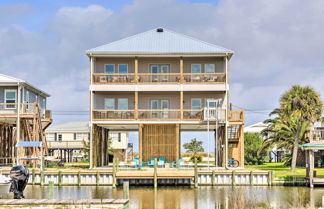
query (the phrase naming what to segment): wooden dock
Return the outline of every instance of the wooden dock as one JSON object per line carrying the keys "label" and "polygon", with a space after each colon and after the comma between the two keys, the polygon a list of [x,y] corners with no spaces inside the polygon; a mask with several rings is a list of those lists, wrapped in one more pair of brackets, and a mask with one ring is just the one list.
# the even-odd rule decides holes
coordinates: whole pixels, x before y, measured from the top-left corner
{"label": "wooden dock", "polygon": [[[174,185],[181,184],[192,185],[196,182],[199,186],[216,185],[272,185],[272,174],[268,171],[250,171],[242,169],[240,170],[197,170],[196,175],[194,169],[175,169],[157,168],[156,170],[152,168],[147,169],[125,169],[102,170],[98,169],[84,170],[54,170],[54,169],[41,172],[38,170],[31,170],[30,175],[29,184],[36,185],[48,185],[52,181],[54,185],[61,186],[88,186],[92,185],[101,186],[114,186],[119,185],[126,181],[133,185],[151,185],[155,184],[164,185]],[[1,173],[5,176],[9,176],[9,171],[4,171]]]}
{"label": "wooden dock", "polygon": [[44,199],[0,199],[0,208],[103,208],[120,209],[124,209],[128,208],[128,202],[130,202],[126,199],[91,199],[69,200],[58,200],[52,199],[54,200]]}

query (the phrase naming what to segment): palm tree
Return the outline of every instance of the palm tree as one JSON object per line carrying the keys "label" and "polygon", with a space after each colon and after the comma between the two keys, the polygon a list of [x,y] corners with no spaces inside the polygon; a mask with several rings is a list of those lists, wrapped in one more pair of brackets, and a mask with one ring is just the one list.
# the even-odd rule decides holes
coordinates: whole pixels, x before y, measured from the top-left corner
{"label": "palm tree", "polygon": [[280,99],[280,107],[278,111],[280,118],[284,121],[294,121],[296,124],[296,128],[295,132],[293,136],[293,151],[292,156],[291,171],[294,172],[295,170],[297,157],[298,147],[301,139],[300,136],[302,129],[303,123],[308,123],[312,125],[320,118],[322,111],[322,107],[323,105],[319,93],[315,91],[312,87],[306,86],[295,85],[290,89],[284,93]]}
{"label": "palm tree", "polygon": [[[277,109],[269,115],[276,115],[276,117],[268,120],[264,121],[264,123],[268,124],[268,127],[261,132],[265,139],[262,144],[258,152],[259,153],[266,150],[270,150],[274,147],[278,149],[283,148],[287,150],[293,150],[294,141],[294,137],[296,133],[298,121],[291,118],[287,121],[282,120],[278,114]],[[309,142],[307,136],[306,138],[306,133],[310,126],[310,123],[306,122],[302,122],[302,127],[299,134],[300,143],[305,143]],[[286,165],[291,164],[291,157],[285,159],[288,160],[284,162]]]}

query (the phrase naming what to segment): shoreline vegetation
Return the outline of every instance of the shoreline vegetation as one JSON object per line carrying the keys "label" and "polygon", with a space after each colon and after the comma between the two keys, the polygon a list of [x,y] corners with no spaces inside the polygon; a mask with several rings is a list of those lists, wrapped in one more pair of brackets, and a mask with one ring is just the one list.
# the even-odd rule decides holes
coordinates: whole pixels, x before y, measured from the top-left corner
{"label": "shoreline vegetation", "polygon": [[[274,178],[275,177],[279,178],[298,177],[306,177],[306,168],[304,167],[296,167],[296,168],[295,172],[291,172],[291,167],[289,166],[284,166],[284,163],[280,162],[278,163],[266,163],[259,165],[246,165],[245,168],[251,170],[262,170],[273,171]],[[318,177],[324,177],[324,168],[315,168],[317,178]]]}

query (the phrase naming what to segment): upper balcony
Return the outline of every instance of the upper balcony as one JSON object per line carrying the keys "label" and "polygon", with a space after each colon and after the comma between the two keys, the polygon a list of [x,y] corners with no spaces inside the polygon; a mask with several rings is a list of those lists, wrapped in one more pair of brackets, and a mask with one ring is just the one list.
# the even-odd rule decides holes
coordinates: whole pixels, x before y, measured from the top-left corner
{"label": "upper balcony", "polygon": [[187,58],[96,58],[96,60],[92,67],[91,84],[224,84],[227,82],[225,60],[221,57],[212,57],[214,58],[206,57],[191,57]]}

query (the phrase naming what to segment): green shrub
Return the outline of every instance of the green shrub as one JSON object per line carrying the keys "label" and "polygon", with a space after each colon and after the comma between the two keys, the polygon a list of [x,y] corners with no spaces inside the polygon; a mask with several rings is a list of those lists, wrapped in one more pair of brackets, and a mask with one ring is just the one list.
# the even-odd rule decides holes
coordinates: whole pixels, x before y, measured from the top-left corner
{"label": "green shrub", "polygon": [[258,153],[260,147],[262,146],[263,140],[260,134],[256,133],[246,133],[244,136],[244,143],[245,141],[244,148],[245,164],[248,165],[260,165],[264,163],[267,156],[266,151],[261,151],[263,152]]}
{"label": "green shrub", "polygon": [[194,164],[195,160],[195,157],[197,159],[197,163],[203,162],[202,161],[202,156],[198,155],[194,156],[194,155],[190,157],[190,159]]}

